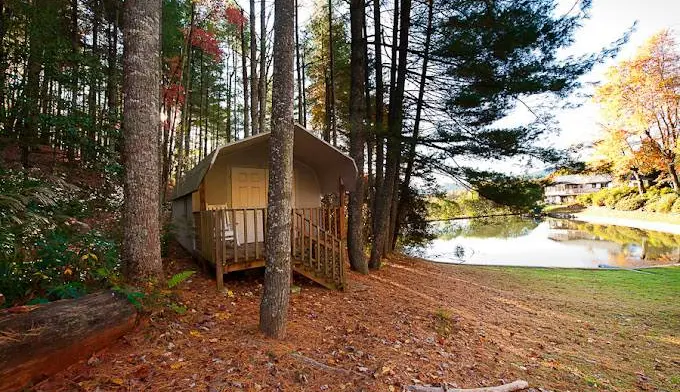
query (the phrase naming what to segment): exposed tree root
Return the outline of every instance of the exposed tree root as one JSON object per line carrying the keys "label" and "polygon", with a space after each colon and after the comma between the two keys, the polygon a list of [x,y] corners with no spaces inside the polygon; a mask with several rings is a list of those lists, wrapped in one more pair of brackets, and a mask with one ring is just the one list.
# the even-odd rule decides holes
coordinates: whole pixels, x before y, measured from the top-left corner
{"label": "exposed tree root", "polygon": [[514,382],[498,386],[487,387],[466,389],[462,388],[433,387],[429,386],[423,386],[413,385],[406,387],[406,390],[412,392],[510,392],[523,390],[528,388],[528,383],[523,380],[516,380]]}
{"label": "exposed tree root", "polygon": [[292,353],[291,356],[316,368],[326,371],[356,377],[363,378],[367,377],[363,374],[342,368],[334,367],[330,366],[298,353]]}

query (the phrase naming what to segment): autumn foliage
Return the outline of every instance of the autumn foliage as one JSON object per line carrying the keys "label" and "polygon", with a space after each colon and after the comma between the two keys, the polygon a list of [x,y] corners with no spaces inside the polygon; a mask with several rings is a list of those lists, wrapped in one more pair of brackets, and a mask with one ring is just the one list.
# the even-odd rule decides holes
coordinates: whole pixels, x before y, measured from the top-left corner
{"label": "autumn foliage", "polygon": [[228,23],[240,29],[240,28],[244,26],[246,19],[238,8],[234,6],[228,6],[224,13],[225,18]]}
{"label": "autumn foliage", "polygon": [[219,43],[214,34],[208,31],[198,27],[194,27],[191,31],[190,39],[191,41],[191,45],[200,49],[205,53],[213,57],[214,61],[220,61],[223,54],[223,50],[219,47]]}
{"label": "autumn foliage", "polygon": [[680,51],[671,30],[663,30],[649,39],[639,50],[634,58],[622,62],[608,71],[606,83],[597,90],[595,99],[601,106],[604,123],[603,141],[599,144],[600,150],[620,173],[629,170],[662,171],[667,173],[668,180],[676,191],[680,190],[677,171],[680,131]]}

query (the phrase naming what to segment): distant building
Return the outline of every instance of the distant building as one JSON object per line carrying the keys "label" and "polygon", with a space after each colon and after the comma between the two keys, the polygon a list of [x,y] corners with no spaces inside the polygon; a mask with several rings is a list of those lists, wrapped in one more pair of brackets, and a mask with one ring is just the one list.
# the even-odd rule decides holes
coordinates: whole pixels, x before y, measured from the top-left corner
{"label": "distant building", "polygon": [[568,175],[558,176],[554,178],[551,184],[545,187],[544,192],[546,203],[551,204],[559,204],[563,203],[574,202],[578,195],[592,193],[604,188],[610,187],[613,180],[611,175],[607,174],[583,175],[578,174],[574,175]]}

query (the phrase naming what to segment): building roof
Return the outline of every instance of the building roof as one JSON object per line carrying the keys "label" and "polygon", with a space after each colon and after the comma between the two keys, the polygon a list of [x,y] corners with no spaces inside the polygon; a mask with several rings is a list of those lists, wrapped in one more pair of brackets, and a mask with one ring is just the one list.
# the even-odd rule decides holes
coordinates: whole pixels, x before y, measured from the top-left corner
{"label": "building roof", "polygon": [[577,174],[573,175],[568,175],[556,176],[551,183],[556,184],[579,184],[602,183],[607,183],[613,180],[612,176],[608,174],[596,174],[590,175]]}
{"label": "building roof", "polygon": [[[354,160],[333,146],[317,137],[300,125],[296,123],[294,127],[294,158],[316,170],[319,175],[319,182],[323,192],[328,193],[338,188],[338,181],[340,177],[346,189],[350,191],[354,189],[357,178],[357,168]],[[268,142],[270,138],[270,132],[264,132],[218,147],[210,153],[180,179],[170,196],[170,201],[192,193],[197,190],[208,171],[214,164],[218,156],[231,153]]]}

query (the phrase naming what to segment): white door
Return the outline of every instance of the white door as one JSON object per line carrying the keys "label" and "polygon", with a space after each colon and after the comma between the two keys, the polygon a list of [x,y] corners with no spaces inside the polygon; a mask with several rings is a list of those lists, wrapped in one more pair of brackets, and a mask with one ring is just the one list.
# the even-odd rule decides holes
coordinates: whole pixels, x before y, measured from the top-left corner
{"label": "white door", "polygon": [[[267,205],[267,173],[265,169],[249,168],[232,168],[232,205],[234,209],[245,208],[265,208]],[[259,242],[264,242],[264,216],[263,211],[248,211],[245,213],[236,211],[236,228],[237,242],[242,243],[247,242],[251,243],[256,241]],[[254,229],[257,224],[257,231]]]}

